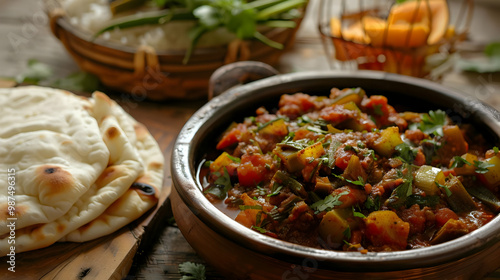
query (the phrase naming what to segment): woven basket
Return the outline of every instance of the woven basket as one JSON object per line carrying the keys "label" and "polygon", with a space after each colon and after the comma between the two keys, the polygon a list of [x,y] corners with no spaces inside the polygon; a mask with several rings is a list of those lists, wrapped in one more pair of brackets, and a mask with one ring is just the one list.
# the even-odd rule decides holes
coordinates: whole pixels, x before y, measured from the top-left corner
{"label": "woven basket", "polygon": [[136,49],[126,46],[113,44],[102,39],[91,40],[91,35],[83,33],[71,25],[64,11],[56,1],[46,0],[45,2],[52,32],[61,42],[82,70],[96,75],[104,85],[114,90],[127,93],[140,100],[145,99],[155,100],[178,99],[199,99],[207,96],[209,78],[214,71],[221,66],[232,62],[248,60],[259,61],[272,65],[277,63],[281,54],[293,45],[295,34],[299,27],[302,19],[296,20],[297,25],[294,29],[276,28],[269,30],[263,34],[271,39],[284,45],[282,50],[270,47],[256,40],[235,40],[225,46],[209,48],[196,48],[187,64],[183,64],[184,51],[176,51],[160,52],[149,46],[140,46]]}

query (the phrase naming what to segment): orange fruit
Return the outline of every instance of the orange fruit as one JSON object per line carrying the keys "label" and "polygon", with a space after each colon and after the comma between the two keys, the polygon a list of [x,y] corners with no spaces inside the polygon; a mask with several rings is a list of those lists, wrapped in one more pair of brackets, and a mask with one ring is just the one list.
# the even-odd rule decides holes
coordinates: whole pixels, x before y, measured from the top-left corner
{"label": "orange fruit", "polygon": [[388,25],[399,24],[415,25],[417,24],[428,25],[430,32],[427,40],[427,44],[432,45],[440,41],[446,34],[448,30],[449,20],[449,9],[446,0],[415,0],[411,1],[407,1],[393,6],[388,17]]}

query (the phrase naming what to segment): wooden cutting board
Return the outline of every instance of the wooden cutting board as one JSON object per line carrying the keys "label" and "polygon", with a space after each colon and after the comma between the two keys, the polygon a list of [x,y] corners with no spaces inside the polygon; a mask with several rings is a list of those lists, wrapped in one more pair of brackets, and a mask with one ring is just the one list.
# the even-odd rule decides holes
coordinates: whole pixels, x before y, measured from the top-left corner
{"label": "wooden cutting board", "polygon": [[0,257],[0,279],[4,280],[11,279],[61,279],[65,280],[76,279],[122,279],[126,277],[135,257],[151,244],[156,239],[155,235],[164,224],[170,211],[167,199],[171,189],[170,185],[163,188],[158,205],[143,216],[115,233],[95,240],[82,243],[57,243],[43,249],[15,254],[15,272],[9,271],[8,257]]}

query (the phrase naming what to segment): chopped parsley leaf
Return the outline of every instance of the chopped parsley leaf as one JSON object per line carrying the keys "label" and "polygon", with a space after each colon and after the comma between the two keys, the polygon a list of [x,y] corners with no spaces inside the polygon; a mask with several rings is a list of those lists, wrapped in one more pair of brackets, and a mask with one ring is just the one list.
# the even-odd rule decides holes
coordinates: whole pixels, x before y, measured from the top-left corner
{"label": "chopped parsley leaf", "polygon": [[489,172],[489,170],[488,168],[496,166],[494,164],[486,163],[488,162],[478,161],[474,161],[474,165],[476,168],[475,172],[481,174],[483,174]]}

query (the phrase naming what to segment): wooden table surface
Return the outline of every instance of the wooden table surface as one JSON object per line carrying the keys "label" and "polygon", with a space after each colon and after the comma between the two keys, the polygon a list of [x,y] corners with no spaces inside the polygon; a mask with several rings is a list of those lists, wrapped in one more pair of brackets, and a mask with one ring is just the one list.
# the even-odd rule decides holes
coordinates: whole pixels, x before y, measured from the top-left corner
{"label": "wooden table surface", "polygon": [[[53,78],[62,78],[80,70],[60,43],[50,32],[47,18],[43,11],[41,2],[30,0],[0,0],[0,77],[14,77],[26,70],[28,59],[35,59],[50,66],[53,70]],[[179,279],[178,264],[188,261],[203,264],[204,262],[189,245],[175,226],[166,218],[154,240],[150,240],[153,245],[137,255],[126,279]],[[205,99],[196,101],[134,102],[124,94],[110,93],[112,98],[116,100],[135,118],[146,125],[157,140],[167,159],[165,185],[170,187],[171,183],[169,158],[172,150],[173,142],[182,126],[193,113],[207,101]],[[299,30],[294,48],[282,56],[278,68],[282,73],[313,70],[328,70],[329,68],[313,18],[316,11],[316,0],[312,0],[308,16]],[[500,110],[500,74],[461,73],[457,70],[445,75],[441,83],[458,91],[465,95],[480,99]],[[481,50],[477,46],[482,46],[490,41],[500,41],[498,30],[500,15],[500,9],[496,4],[492,6],[476,6],[470,37],[470,43],[465,45],[469,50],[471,45],[474,51]],[[223,279],[211,267],[207,267],[207,279]],[[500,270],[490,275],[490,279],[500,279]]]}

